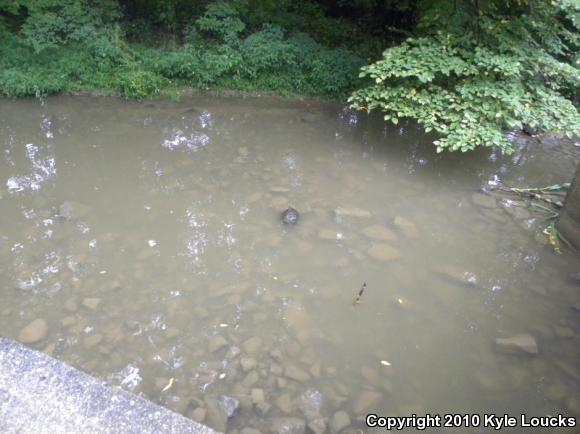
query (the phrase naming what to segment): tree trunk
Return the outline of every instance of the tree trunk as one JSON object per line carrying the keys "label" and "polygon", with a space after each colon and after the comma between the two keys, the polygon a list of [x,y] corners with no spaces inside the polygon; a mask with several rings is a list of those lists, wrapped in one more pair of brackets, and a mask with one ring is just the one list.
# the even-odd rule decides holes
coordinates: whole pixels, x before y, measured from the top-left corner
{"label": "tree trunk", "polygon": [[568,240],[576,249],[580,250],[580,162],[577,167],[576,173],[570,189],[567,196],[557,224],[558,229],[566,240]]}

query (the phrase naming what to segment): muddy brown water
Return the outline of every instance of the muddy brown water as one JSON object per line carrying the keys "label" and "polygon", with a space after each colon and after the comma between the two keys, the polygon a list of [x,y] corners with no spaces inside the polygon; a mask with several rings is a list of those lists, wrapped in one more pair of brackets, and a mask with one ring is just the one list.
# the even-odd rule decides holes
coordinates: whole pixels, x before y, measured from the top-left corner
{"label": "muddy brown water", "polygon": [[[558,256],[546,244],[542,231],[545,215],[506,195],[477,195],[478,189],[501,181],[512,186],[541,186],[570,180],[580,155],[580,149],[565,141],[528,142],[513,136],[516,152],[510,156],[489,149],[468,154],[436,155],[428,138],[411,123],[394,126],[337,105],[270,99],[198,98],[185,101],[137,103],[105,98],[61,97],[45,100],[0,100],[0,334],[23,341],[96,376],[212,426],[233,432],[249,426],[264,432],[283,432],[280,423],[295,423],[294,432],[303,432],[300,423],[319,419],[344,432],[372,432],[360,420],[371,411],[385,416],[433,413],[477,413],[580,416],[580,314],[572,306],[580,301],[580,285],[569,276],[580,271],[579,258],[566,250]],[[495,340],[522,334],[531,335],[539,348],[536,355],[500,351]],[[218,411],[220,395],[236,398],[240,406],[230,419]],[[282,226],[279,215],[290,205],[301,213],[297,226]],[[484,432],[482,427],[432,432]],[[352,304],[363,283],[368,285],[357,306]]]}

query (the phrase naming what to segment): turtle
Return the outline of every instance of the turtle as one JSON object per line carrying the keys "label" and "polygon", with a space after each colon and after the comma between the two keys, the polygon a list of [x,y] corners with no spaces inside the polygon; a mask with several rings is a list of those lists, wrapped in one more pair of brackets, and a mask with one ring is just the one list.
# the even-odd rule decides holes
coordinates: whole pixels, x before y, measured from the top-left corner
{"label": "turtle", "polygon": [[281,219],[283,223],[289,225],[296,225],[299,219],[299,212],[295,209],[291,207],[289,207],[281,213]]}

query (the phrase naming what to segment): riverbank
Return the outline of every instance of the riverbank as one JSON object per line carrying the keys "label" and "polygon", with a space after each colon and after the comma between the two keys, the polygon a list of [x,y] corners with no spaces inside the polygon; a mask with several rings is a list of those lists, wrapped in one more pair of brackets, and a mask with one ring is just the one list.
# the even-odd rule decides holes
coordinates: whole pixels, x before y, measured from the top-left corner
{"label": "riverbank", "polygon": [[130,99],[142,99],[160,96],[174,98],[187,88],[199,91],[227,92],[232,90],[243,93],[272,92],[287,96],[317,96],[329,98],[344,98],[359,85],[358,71],[365,61],[354,51],[328,47],[318,43],[306,35],[286,35],[280,30],[269,29],[233,41],[210,44],[200,42],[162,48],[157,48],[123,42],[105,52],[91,50],[77,44],[37,52],[14,36],[7,38],[7,42],[0,47],[0,94],[10,97],[45,97],[49,95],[72,93],[89,93],[103,95],[117,95]]}
{"label": "riverbank", "polygon": [[[297,108],[307,108],[311,106],[321,107],[330,104],[344,104],[346,100],[336,97],[283,93],[267,90],[262,91],[258,90],[241,90],[226,88],[206,89],[206,90],[187,87],[174,87],[163,90],[157,94],[148,96],[146,100],[151,102],[160,101],[175,102],[193,99],[228,98],[242,99],[258,99],[265,100],[269,103],[276,102],[293,105]],[[60,95],[66,97],[97,98],[119,98],[124,99],[124,96],[119,92],[112,89],[101,89],[99,90],[79,90],[64,92]]]}

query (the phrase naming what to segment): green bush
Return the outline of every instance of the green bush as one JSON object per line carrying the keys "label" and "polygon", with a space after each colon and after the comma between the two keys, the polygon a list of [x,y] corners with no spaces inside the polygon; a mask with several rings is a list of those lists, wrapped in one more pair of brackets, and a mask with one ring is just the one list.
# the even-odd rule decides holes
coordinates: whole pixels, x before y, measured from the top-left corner
{"label": "green bush", "polygon": [[264,29],[249,36],[243,41],[241,48],[241,52],[244,62],[245,72],[251,77],[256,77],[259,73],[267,70],[276,71],[289,68],[294,69],[297,65],[300,58],[300,54],[297,47],[290,42],[284,41],[284,33],[279,27],[273,26],[266,26]]}
{"label": "green bush", "polygon": [[48,95],[62,92],[66,87],[67,82],[65,77],[53,74],[47,76],[41,72],[29,70],[25,71],[21,69],[12,68],[10,69],[5,69],[0,72],[0,89],[4,95],[12,97],[17,97],[34,96],[39,98]]}
{"label": "green bush", "polygon": [[156,50],[147,54],[144,60],[144,66],[150,68],[159,74],[170,79],[178,79],[193,82],[197,76],[201,68],[201,51],[189,45],[182,48],[170,51],[164,50]]}
{"label": "green bush", "polygon": [[[0,1],[0,78],[0,92],[7,95],[41,95],[73,90],[113,89],[130,98],[141,98],[158,93],[164,86],[179,85],[204,89],[222,87],[249,90],[272,90],[285,93],[298,93],[337,96],[350,92],[357,84],[356,70],[361,64],[360,58],[350,51],[328,48],[308,35],[295,31],[306,28],[316,29],[318,37],[341,28],[332,26],[340,20],[325,17],[323,7],[309,0],[289,1],[259,0],[200,2],[194,4],[189,0],[173,0],[124,3],[124,9],[120,8],[116,0],[36,0],[4,2]],[[127,44],[122,28],[133,39],[148,41],[150,45]],[[180,32],[186,36],[182,45],[173,38]],[[121,10],[129,18],[128,22],[120,22]],[[323,22],[326,30],[316,27]],[[143,32],[152,34],[138,36]]]}
{"label": "green bush", "polygon": [[113,0],[104,0],[97,3],[81,0],[34,0],[27,2],[23,2],[21,6],[26,7],[27,15],[20,31],[23,41],[34,49],[37,53],[47,49],[57,48],[72,42],[88,45],[102,34],[115,31],[114,21],[118,19],[120,13],[117,1]]}
{"label": "green bush", "polygon": [[[570,64],[570,54],[577,52],[579,35],[567,29],[570,24],[553,3],[522,0],[516,3],[493,1],[485,3],[489,9],[479,11],[475,21],[467,19],[470,13],[453,14],[454,6],[451,2],[439,2],[425,13],[421,26],[429,36],[409,38],[400,45],[387,49],[380,60],[362,69],[361,77],[367,79],[368,85],[355,92],[349,100],[356,109],[381,110],[385,118],[396,124],[403,117],[416,119],[428,132],[434,130],[441,138],[434,142],[439,153],[445,149],[467,151],[479,146],[497,146],[510,153],[511,147],[504,134],[505,129],[526,127],[557,131],[570,135],[580,135],[580,117],[572,101],[580,88],[580,76],[578,69]],[[519,10],[534,3],[533,13],[537,16],[529,16]]]}
{"label": "green bush", "polygon": [[213,41],[220,43],[234,44],[238,41],[240,34],[245,30],[245,23],[240,19],[238,10],[232,3],[224,1],[217,1],[208,5],[204,14],[195,21],[194,28],[190,31],[189,38],[191,42],[196,42],[198,37],[201,36]]}
{"label": "green bush", "polygon": [[364,63],[361,58],[341,49],[335,49],[333,50],[325,50],[318,55],[314,61],[311,76],[316,88],[319,93],[329,95],[340,95],[355,87],[358,81],[356,73]]}
{"label": "green bush", "polygon": [[135,71],[128,71],[121,73],[116,82],[116,85],[119,91],[124,97],[129,98],[142,99],[154,94],[158,94],[163,87],[168,84],[168,80],[150,71],[140,70]]}

